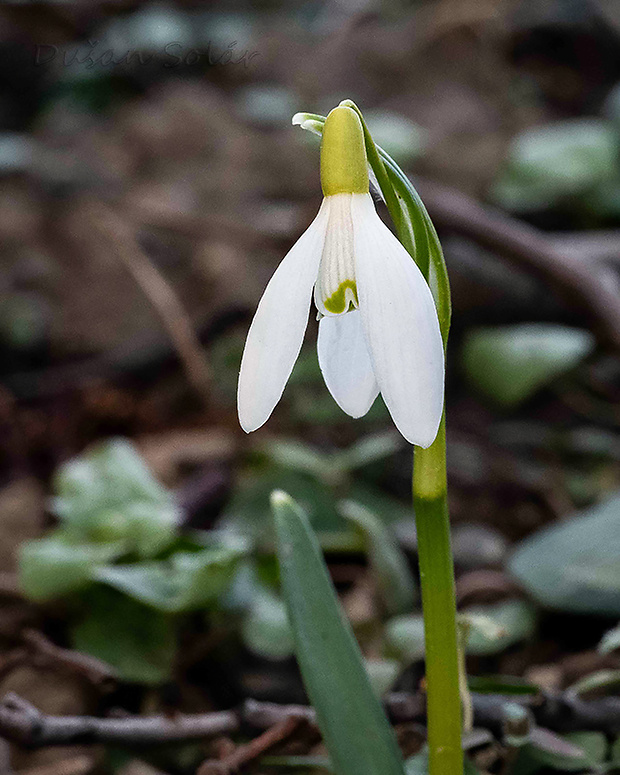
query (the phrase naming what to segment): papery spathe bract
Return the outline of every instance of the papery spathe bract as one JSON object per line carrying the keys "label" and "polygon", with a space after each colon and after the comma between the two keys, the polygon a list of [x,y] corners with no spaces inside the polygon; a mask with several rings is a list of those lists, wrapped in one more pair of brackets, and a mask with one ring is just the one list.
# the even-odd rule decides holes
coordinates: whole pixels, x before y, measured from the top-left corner
{"label": "papery spathe bract", "polygon": [[353,418],[366,414],[380,391],[399,432],[411,443],[427,448],[435,439],[442,415],[444,382],[444,350],[436,310],[428,284],[410,255],[380,219],[368,190],[368,177],[361,125],[354,111],[344,106],[332,111],[325,122],[321,154],[321,180],[325,196],[318,215],[282,261],[263,294],[246,340],[238,387],[238,409],[241,426],[249,433],[264,424],[280,399],[302,345],[313,293],[319,315],[318,358],[327,387],[340,407]]}

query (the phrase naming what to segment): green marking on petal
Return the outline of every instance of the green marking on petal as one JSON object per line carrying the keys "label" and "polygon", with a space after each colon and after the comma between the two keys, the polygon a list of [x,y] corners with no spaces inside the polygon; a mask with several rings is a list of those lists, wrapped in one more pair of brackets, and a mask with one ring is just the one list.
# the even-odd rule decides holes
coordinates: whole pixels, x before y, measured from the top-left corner
{"label": "green marking on petal", "polygon": [[[355,301],[355,307],[359,304],[358,300],[356,282],[353,280],[346,280],[341,283],[336,291],[328,298],[322,302],[326,310],[334,314],[340,314],[348,311],[347,306],[346,292],[348,288],[352,291]],[[349,307],[351,302],[349,301]]]}

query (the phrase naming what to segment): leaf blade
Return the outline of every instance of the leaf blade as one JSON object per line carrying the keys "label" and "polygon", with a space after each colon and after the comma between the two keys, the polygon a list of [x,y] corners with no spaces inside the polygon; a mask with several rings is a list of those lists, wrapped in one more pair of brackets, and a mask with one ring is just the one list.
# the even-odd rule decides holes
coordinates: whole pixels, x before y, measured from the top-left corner
{"label": "leaf blade", "polygon": [[404,767],[393,732],[369,683],[360,652],[350,627],[343,617],[317,542],[305,515],[287,494],[277,490],[271,495],[277,536],[283,594],[287,603],[296,643],[296,653],[308,695],[316,710],[318,722],[337,775],[403,775]]}

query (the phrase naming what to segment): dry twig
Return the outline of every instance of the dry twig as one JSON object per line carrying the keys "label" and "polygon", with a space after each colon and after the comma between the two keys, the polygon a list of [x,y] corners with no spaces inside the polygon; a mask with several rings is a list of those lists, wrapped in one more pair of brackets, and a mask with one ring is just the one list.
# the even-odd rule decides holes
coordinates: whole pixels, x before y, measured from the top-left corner
{"label": "dry twig", "polygon": [[259,758],[275,746],[290,738],[304,721],[300,716],[287,716],[269,728],[259,736],[248,743],[238,747],[224,758],[219,760],[211,759],[203,763],[197,771],[197,775],[230,775],[237,772],[242,768]]}
{"label": "dry twig", "polygon": [[114,668],[101,660],[80,652],[60,647],[53,643],[41,632],[31,629],[26,629],[22,634],[23,641],[29,648],[39,663],[50,664],[83,676],[86,680],[95,685],[100,685],[114,683],[118,676]]}
{"label": "dry twig", "polygon": [[[43,713],[18,696],[9,693],[0,704],[0,736],[28,747],[85,743],[112,743],[133,746],[151,745],[200,739],[238,732],[242,723],[257,730],[267,730],[291,718],[299,722],[315,723],[315,711],[309,706],[285,705],[247,700],[239,711],[230,710],[210,713],[180,715],[170,718],[165,716],[105,718],[82,716],[51,716]],[[475,725],[499,732],[503,721],[503,706],[507,701],[519,703],[529,708],[539,725],[557,732],[568,732],[578,730],[596,730],[612,735],[620,734],[620,697],[608,697],[587,701],[566,693],[557,695],[542,693],[538,695],[510,696],[473,694]],[[386,698],[386,709],[393,723],[423,722],[425,718],[425,698],[423,694],[393,693]],[[275,737],[289,726],[279,729]]]}
{"label": "dry twig", "polygon": [[[94,762],[92,757],[85,755],[81,755],[48,764],[25,770],[21,770],[17,775],[86,775],[92,771],[94,766]],[[2,769],[2,775],[10,775],[10,773],[6,773]]]}
{"label": "dry twig", "polygon": [[540,231],[518,220],[486,206],[455,190],[424,180],[418,180],[416,184],[436,225],[474,240],[478,244],[526,267],[555,286],[590,316],[598,326],[606,340],[616,348],[620,348],[620,286],[616,275],[600,263],[594,266],[574,251],[558,249],[556,238],[548,238]]}
{"label": "dry twig", "polygon": [[133,230],[125,221],[110,209],[101,204],[91,206],[91,217],[94,230],[99,236],[104,247],[117,257],[126,267],[158,313],[173,343],[190,382],[199,395],[204,396],[210,381],[209,370],[200,343],[190,320],[174,290],[143,250],[138,243]]}
{"label": "dry twig", "polygon": [[7,694],[0,705],[0,734],[10,740],[27,747],[35,747],[100,742],[141,746],[201,739],[224,733],[234,733],[240,728],[239,716],[233,711],[186,715],[180,714],[172,718],[164,716],[104,718],[84,716],[55,716],[44,714],[17,695]]}

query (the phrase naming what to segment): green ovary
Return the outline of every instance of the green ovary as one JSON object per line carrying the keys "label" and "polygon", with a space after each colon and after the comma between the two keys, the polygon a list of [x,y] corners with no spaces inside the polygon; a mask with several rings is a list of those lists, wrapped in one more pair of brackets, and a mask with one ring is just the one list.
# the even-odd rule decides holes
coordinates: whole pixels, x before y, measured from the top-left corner
{"label": "green ovary", "polygon": [[326,310],[334,314],[341,314],[348,310],[346,307],[347,303],[346,296],[346,290],[349,289],[352,291],[355,301],[355,307],[359,304],[358,300],[356,282],[353,280],[346,280],[341,283],[336,291],[328,298],[323,301],[324,306]]}

